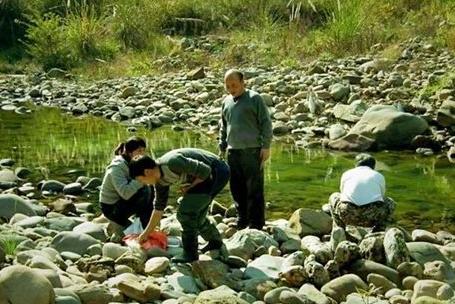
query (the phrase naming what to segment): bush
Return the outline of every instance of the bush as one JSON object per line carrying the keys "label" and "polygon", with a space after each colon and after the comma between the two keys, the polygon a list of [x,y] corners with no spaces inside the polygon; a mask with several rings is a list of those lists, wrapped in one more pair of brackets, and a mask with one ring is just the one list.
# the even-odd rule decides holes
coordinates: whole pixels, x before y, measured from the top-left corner
{"label": "bush", "polygon": [[106,60],[112,59],[119,50],[119,45],[113,38],[107,26],[107,19],[103,17],[98,17],[94,7],[86,6],[81,8],[79,13],[72,13],[66,18],[64,30],[66,39],[70,48],[75,52],[80,61],[85,60],[89,60],[98,58]]}
{"label": "bush", "polygon": [[42,17],[38,16],[31,18],[31,26],[28,28],[26,36],[27,40],[26,45],[27,52],[46,70],[55,67],[64,69],[68,69],[76,65],[78,60],[75,51],[67,46],[66,41],[67,43],[64,20],[60,17],[53,14],[49,14]]}
{"label": "bush", "polygon": [[158,7],[155,1],[137,1],[121,0],[116,2],[113,7],[112,20],[112,29],[116,37],[126,48],[141,49],[147,48],[153,38],[159,30],[161,18],[165,18],[158,9]]}

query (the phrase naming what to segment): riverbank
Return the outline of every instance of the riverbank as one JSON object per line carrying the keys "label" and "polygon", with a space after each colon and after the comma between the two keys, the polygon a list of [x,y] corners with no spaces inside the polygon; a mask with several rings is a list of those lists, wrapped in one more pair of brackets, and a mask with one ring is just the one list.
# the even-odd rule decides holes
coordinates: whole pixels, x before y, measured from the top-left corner
{"label": "riverbank", "polygon": [[[90,203],[84,202],[82,193],[96,193],[101,180],[96,178],[77,177],[77,183],[65,184],[48,179],[35,187],[25,184],[19,188],[21,197],[7,190],[0,194],[0,217],[4,220],[0,225],[0,298],[13,303],[32,302],[36,304],[64,303],[98,304],[117,303],[159,303],[166,304],[187,303],[204,304],[227,303],[231,304],[358,303],[448,303],[454,300],[455,274],[455,236],[447,231],[431,232],[417,228],[410,232],[397,226],[386,231],[373,233],[361,227],[349,227],[345,230],[332,228],[332,220],[325,207],[320,210],[302,208],[295,211],[290,218],[268,221],[263,231],[248,229],[237,231],[235,227],[235,209],[213,204],[209,213],[223,237],[229,256],[227,260],[219,261],[219,251],[201,253],[200,260],[191,264],[175,265],[168,259],[182,250],[178,244],[181,228],[175,216],[175,207],[168,206],[160,227],[173,241],[166,251],[155,249],[145,251],[134,245],[130,246],[109,242],[106,219],[95,215]],[[4,168],[2,173],[26,179],[28,172],[24,168],[15,168],[15,173]],[[40,200],[28,199],[29,194],[37,192],[49,198],[45,204]],[[14,161],[2,160],[2,166],[14,169]]]}
{"label": "riverbank", "polygon": [[[249,87],[260,92],[270,109],[273,120],[273,131],[275,136],[289,136],[299,148],[328,147],[345,150],[408,149],[424,155],[454,150],[455,96],[454,55],[446,50],[438,51],[430,44],[415,39],[397,48],[397,56],[393,59],[372,55],[334,60],[319,60],[300,69],[282,68],[245,68]],[[63,81],[53,77],[66,75],[59,69],[31,77],[3,76],[0,81],[3,108],[23,106],[27,101],[38,105],[55,106],[74,115],[91,114],[131,125],[141,125],[151,129],[167,124],[172,124],[174,128],[199,128],[211,133],[217,133],[221,102],[225,94],[222,81],[223,70],[208,70],[201,68],[184,73],[105,80],[95,82]]]}
{"label": "riverbank", "polygon": [[5,2],[0,8],[0,63],[0,72],[6,73],[23,72],[60,68],[91,79],[115,78],[190,69],[203,65],[213,68],[227,66],[265,66],[298,67],[303,63],[320,58],[336,58],[361,54],[373,50],[381,53],[386,57],[394,53],[394,49],[407,40],[417,36],[426,39],[437,48],[455,49],[455,5],[452,1],[430,0],[382,0],[314,0],[310,1],[292,0],[272,0],[256,2],[241,0],[230,1],[214,0],[209,3],[201,0],[156,0],[151,2],[146,0],[129,1],[123,0],[104,1],[100,0],[74,1],[37,0],[29,1],[16,0]]}

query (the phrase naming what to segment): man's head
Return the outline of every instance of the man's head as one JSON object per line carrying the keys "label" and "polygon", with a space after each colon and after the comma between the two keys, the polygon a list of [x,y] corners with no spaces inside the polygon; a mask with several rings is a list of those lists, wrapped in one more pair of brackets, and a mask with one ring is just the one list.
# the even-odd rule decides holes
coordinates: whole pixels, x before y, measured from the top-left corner
{"label": "man's head", "polygon": [[233,69],[229,69],[225,74],[224,80],[226,91],[234,97],[238,97],[242,95],[244,93],[245,89],[244,75],[241,71]]}
{"label": "man's head", "polygon": [[362,154],[358,154],[355,159],[356,161],[356,166],[367,166],[374,170],[376,162],[376,161],[374,157],[369,154],[365,153],[360,153]]}
{"label": "man's head", "polygon": [[146,155],[142,155],[132,159],[129,164],[129,169],[131,177],[136,179],[142,183],[150,185],[155,185],[159,180],[161,176],[160,170],[156,162],[150,157]]}

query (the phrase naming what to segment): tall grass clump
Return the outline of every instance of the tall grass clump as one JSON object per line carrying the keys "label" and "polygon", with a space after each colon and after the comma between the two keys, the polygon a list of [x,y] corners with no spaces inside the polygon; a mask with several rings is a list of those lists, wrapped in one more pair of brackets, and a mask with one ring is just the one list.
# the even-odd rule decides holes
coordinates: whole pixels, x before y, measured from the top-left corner
{"label": "tall grass clump", "polygon": [[120,47],[118,42],[112,37],[108,24],[108,19],[102,15],[100,17],[93,6],[82,6],[79,10],[71,14],[66,17],[64,31],[68,46],[74,50],[80,61],[84,60],[100,59],[107,60],[112,59],[119,50]]}
{"label": "tall grass clump", "polygon": [[46,14],[43,16],[36,14],[29,17],[30,23],[25,39],[24,43],[29,54],[46,70],[54,67],[66,69],[72,68],[82,63],[99,59],[102,60],[110,60],[120,51],[120,44],[112,37],[108,25],[109,23],[107,17],[98,14],[96,10],[93,6],[86,5],[74,10],[65,17],[52,13]]}
{"label": "tall grass clump", "polygon": [[64,21],[60,16],[53,14],[46,14],[48,15],[31,17],[30,24],[31,24],[27,31],[25,44],[27,52],[46,70],[54,67],[66,69],[70,68],[76,65],[78,59],[74,50],[68,47],[67,43],[67,39]]}
{"label": "tall grass clump", "polygon": [[[317,54],[328,50],[334,55],[341,55],[366,51],[373,45],[379,42],[385,42],[387,35],[387,25],[384,23],[385,19],[384,13],[379,14],[384,17],[375,17],[375,13],[382,10],[387,12],[387,4],[379,4],[375,1],[367,0],[354,0],[350,1],[332,0],[327,0],[319,10],[321,10],[325,20],[323,25],[313,30],[306,35],[306,49],[309,54]],[[382,19],[383,22],[379,22],[375,19]]]}
{"label": "tall grass clump", "polygon": [[5,236],[0,236],[0,246],[3,250],[6,255],[10,255],[13,256],[16,254],[18,245],[20,244],[20,240],[13,237]]}

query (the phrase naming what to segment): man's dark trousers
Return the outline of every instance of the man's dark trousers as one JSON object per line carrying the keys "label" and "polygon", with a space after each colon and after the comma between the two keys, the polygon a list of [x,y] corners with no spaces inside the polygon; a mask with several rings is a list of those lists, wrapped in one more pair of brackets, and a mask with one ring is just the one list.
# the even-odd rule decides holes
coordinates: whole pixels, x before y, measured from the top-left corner
{"label": "man's dark trousers", "polygon": [[222,238],[216,227],[207,217],[208,211],[213,198],[222,190],[229,180],[229,167],[225,162],[220,160],[212,164],[211,178],[210,178],[190,189],[187,193],[183,195],[177,214],[177,218],[182,226],[182,241],[184,250],[187,256],[193,260],[197,259],[197,253],[198,245],[197,238],[198,234],[207,241],[215,241],[222,242]]}
{"label": "man's dark trousers", "polygon": [[261,157],[260,159],[261,148],[248,148],[246,149],[228,149],[228,163],[231,171],[230,186],[231,191],[238,213],[238,220],[237,225],[239,229],[248,227],[261,230],[265,223],[264,179],[264,173],[261,164]]}

